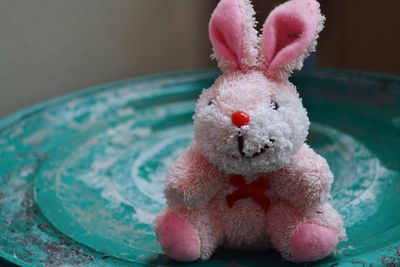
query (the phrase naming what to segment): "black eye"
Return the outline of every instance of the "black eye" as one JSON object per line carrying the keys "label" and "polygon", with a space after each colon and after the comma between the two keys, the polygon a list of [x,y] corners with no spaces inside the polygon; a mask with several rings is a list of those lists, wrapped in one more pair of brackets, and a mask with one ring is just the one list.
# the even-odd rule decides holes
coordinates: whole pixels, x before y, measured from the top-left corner
{"label": "black eye", "polygon": [[279,109],[279,106],[277,102],[273,101],[272,100],[271,105],[272,109],[277,110]]}
{"label": "black eye", "polygon": [[209,106],[214,104],[214,101],[212,100],[211,99],[208,103]]}

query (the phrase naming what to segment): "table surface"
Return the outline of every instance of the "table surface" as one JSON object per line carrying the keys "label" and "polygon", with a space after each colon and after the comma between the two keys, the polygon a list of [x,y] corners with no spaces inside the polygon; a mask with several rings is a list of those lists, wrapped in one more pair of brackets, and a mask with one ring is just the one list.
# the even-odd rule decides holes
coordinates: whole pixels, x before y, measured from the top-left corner
{"label": "table surface", "polygon": [[[163,255],[152,230],[152,221],[164,204],[162,189],[167,169],[190,143],[192,138],[192,117],[195,100],[202,89],[209,87],[218,75],[217,71],[190,71],[149,76],[100,86],[40,104],[0,120],[0,256],[9,261],[24,266],[58,266],[64,264],[75,266],[128,266],[134,264],[171,266],[177,264]],[[348,241],[341,243],[335,255],[312,265],[319,266],[353,266],[359,264],[387,265],[400,263],[400,94],[400,77],[340,70],[314,70],[296,73],[291,80],[297,85],[312,122],[308,143],[327,159],[335,176],[332,192],[334,205],[344,217],[349,237]],[[254,266],[269,264],[273,266],[291,266],[295,264],[282,261],[276,251],[252,252],[220,250],[209,261],[192,263],[192,265],[223,266],[227,264]]]}

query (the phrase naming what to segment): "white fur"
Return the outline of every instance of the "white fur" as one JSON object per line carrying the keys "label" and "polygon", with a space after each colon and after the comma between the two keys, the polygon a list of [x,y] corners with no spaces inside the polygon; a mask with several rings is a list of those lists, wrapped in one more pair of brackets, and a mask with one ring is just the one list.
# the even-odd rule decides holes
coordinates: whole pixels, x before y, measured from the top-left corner
{"label": "white fur", "polygon": [[255,28],[258,22],[255,19],[255,13],[254,9],[252,5],[249,1],[240,1],[240,9],[245,19],[243,21],[243,38],[242,43],[243,41],[244,54],[241,60],[242,65],[249,66],[255,66],[258,64],[257,55],[259,51],[259,41],[258,32]]}
{"label": "white fur", "polygon": [[[287,81],[280,83],[270,80],[262,73],[258,71],[250,71],[246,73],[238,72],[224,73],[211,88],[204,90],[199,99],[194,117],[195,137],[195,142],[207,159],[223,172],[229,174],[239,174],[247,176],[253,176],[257,174],[274,171],[288,164],[291,158],[299,149],[304,142],[308,133],[309,122],[306,111],[303,106],[294,86]],[[250,116],[250,123],[240,128],[233,125],[231,121],[231,114],[237,111],[244,112]],[[243,152],[247,156],[242,156],[239,150],[238,135],[243,136],[244,142]],[[270,146],[265,152],[252,158],[247,158],[260,151],[266,144]],[[272,109],[271,101],[275,101],[279,106],[278,110]],[[209,105],[210,100],[214,103]],[[270,139],[274,140],[273,144]]]}

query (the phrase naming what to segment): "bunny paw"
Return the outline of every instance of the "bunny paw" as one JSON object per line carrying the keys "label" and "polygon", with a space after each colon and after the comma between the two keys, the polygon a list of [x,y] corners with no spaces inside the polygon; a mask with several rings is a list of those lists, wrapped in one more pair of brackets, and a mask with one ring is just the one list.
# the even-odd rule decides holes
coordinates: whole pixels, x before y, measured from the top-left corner
{"label": "bunny paw", "polygon": [[174,212],[168,211],[161,217],[157,221],[155,227],[157,238],[160,243],[163,250],[169,257],[175,260],[185,262],[189,262],[194,261],[200,258],[200,240],[196,230],[188,223],[185,219]]}
{"label": "bunny paw", "polygon": [[293,258],[295,262],[308,262],[317,261],[326,257],[330,255],[335,249],[339,241],[338,233],[333,229],[327,227],[312,223],[304,223],[299,226],[292,239],[291,245]]}

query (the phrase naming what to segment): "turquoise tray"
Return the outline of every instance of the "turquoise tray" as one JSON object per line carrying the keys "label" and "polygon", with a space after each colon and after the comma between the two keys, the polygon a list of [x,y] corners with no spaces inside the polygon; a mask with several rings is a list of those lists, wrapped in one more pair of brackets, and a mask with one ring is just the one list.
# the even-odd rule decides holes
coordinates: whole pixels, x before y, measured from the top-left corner
{"label": "turquoise tray", "polygon": [[[25,266],[128,266],[143,265],[166,266],[180,265],[163,255],[152,230],[152,221],[164,204],[162,193],[166,170],[190,143],[192,138],[192,117],[195,101],[201,90],[210,86],[219,73],[212,71],[191,71],[150,76],[100,86],[38,105],[10,116],[0,121],[0,248],[1,266],[7,262]],[[335,255],[312,265],[319,266],[400,266],[400,78],[366,73],[332,70],[316,70],[297,73],[292,80],[298,87],[312,122],[309,140],[310,145],[327,158],[335,176],[332,192],[334,205],[344,217],[349,235],[348,241],[341,243]],[[276,252],[242,252],[219,249],[209,261],[192,263],[191,266],[295,266],[282,260]]]}

